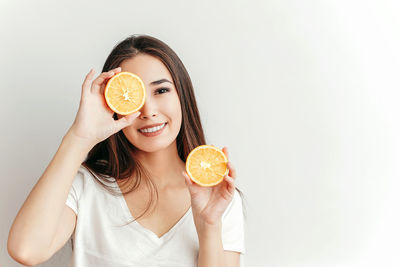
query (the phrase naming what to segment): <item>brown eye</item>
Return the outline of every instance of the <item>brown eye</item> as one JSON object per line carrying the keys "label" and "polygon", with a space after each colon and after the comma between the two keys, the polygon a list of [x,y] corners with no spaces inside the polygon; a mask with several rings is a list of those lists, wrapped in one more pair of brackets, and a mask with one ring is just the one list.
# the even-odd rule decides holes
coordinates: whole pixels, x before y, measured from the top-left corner
{"label": "brown eye", "polygon": [[166,92],[167,92],[171,91],[167,88],[161,88],[156,91],[156,92],[160,94],[162,94]]}

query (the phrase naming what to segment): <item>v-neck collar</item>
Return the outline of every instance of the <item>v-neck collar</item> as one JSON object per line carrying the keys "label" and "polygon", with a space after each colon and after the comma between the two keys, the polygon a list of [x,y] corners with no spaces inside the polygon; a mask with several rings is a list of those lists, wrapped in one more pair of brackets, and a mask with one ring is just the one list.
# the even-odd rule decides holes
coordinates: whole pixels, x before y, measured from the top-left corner
{"label": "v-neck collar", "polygon": [[180,226],[191,213],[192,211],[191,205],[189,208],[176,224],[172,226],[169,230],[160,237],[157,236],[154,232],[149,229],[144,227],[134,218],[130,211],[126,201],[121,191],[117,182],[115,182],[117,186],[117,190],[122,194],[117,196],[118,199],[124,214],[125,218],[130,221],[134,220],[131,224],[135,227],[150,239],[157,244],[160,244],[164,242],[169,239],[172,235]]}

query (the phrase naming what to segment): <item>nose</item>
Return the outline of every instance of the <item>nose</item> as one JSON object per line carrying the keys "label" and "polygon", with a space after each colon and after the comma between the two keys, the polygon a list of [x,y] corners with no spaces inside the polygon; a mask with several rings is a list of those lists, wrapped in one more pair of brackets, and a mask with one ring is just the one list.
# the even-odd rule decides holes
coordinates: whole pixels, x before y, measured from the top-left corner
{"label": "nose", "polygon": [[147,99],[146,100],[144,104],[140,110],[139,110],[141,113],[139,117],[139,118],[144,119],[148,119],[154,117],[156,117],[158,113],[157,112],[157,108],[156,106],[151,100]]}

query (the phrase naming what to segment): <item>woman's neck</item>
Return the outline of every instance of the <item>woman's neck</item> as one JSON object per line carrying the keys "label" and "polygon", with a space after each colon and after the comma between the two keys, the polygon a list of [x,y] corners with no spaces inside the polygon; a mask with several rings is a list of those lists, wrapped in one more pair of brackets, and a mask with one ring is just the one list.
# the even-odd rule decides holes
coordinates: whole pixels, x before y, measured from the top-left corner
{"label": "woman's neck", "polygon": [[149,172],[151,178],[153,182],[154,182],[158,189],[163,190],[163,189],[173,187],[173,188],[178,187],[185,186],[184,178],[181,173],[185,168],[185,162],[182,161],[178,154],[176,142],[174,142],[168,147],[162,150],[154,152],[146,152],[142,151],[136,152],[136,156],[140,162]]}

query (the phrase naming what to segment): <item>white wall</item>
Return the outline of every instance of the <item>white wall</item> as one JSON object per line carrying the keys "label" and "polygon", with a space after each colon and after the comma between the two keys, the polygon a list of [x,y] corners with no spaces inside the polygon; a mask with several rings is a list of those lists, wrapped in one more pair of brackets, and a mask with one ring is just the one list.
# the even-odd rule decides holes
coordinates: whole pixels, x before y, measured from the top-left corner
{"label": "white wall", "polygon": [[[399,111],[400,27],[399,1],[319,1],[157,1],[19,1],[5,0],[0,2],[1,58],[1,168],[2,172],[0,192],[0,266],[20,266],[7,255],[6,245],[9,228],[23,202],[55,153],[62,137],[73,121],[78,107],[82,80],[92,66],[99,73],[106,57],[116,43],[132,33],[145,33],[161,39],[171,46],[181,58],[192,77],[208,143],[229,148],[231,159],[238,172],[238,186],[246,195],[248,219],[246,226],[246,266],[400,266],[400,255],[399,175],[400,143]],[[71,247],[64,247],[48,262],[40,266],[67,266]]]}

